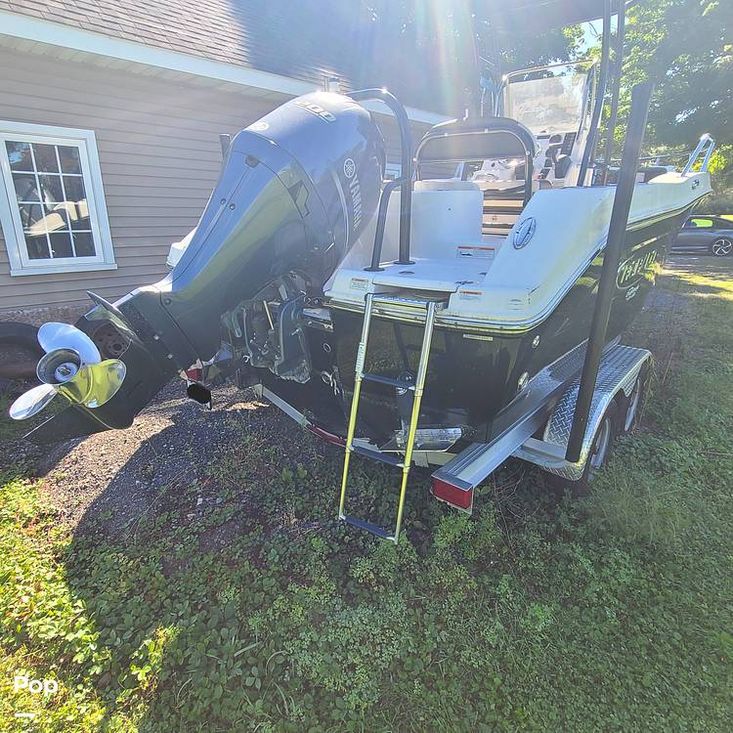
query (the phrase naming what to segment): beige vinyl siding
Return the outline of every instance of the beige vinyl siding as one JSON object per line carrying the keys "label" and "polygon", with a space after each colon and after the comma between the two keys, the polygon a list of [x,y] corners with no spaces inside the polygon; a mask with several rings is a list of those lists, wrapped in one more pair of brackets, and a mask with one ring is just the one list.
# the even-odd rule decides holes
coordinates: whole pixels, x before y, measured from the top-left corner
{"label": "beige vinyl siding", "polygon": [[111,271],[66,273],[10,277],[6,246],[0,237],[0,311],[85,302],[87,288],[114,300],[139,285],[156,281],[166,272],[165,261],[170,243],[183,237],[196,223],[218,175],[221,163],[220,132],[235,132],[271,109],[273,104],[238,93],[162,79],[93,65],[0,48],[0,119],[90,130],[95,131],[117,270]]}
{"label": "beige vinyl siding", "polygon": [[[217,179],[221,163],[220,132],[235,133],[276,106],[278,99],[260,100],[234,88],[230,91],[107,67],[4,48],[0,45],[0,119],[95,131],[117,270],[10,277],[7,250],[0,234],[0,311],[86,302],[86,290],[92,290],[109,299],[116,299],[136,287],[159,279],[166,272],[165,261],[170,244],[184,236],[195,225]],[[394,124],[384,124],[391,159],[399,159]],[[424,127],[414,129],[416,139]]]}

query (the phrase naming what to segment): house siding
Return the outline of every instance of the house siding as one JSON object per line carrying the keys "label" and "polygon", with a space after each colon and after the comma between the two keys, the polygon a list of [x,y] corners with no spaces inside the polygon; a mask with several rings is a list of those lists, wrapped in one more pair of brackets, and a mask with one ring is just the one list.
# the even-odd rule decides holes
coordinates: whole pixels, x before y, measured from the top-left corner
{"label": "house siding", "polygon": [[[92,290],[109,299],[116,299],[140,285],[156,281],[166,272],[165,261],[171,242],[178,240],[194,227],[216,181],[221,166],[220,132],[234,133],[271,110],[278,101],[264,100],[239,92],[206,87],[195,81],[181,82],[76,61],[0,48],[0,68],[13,70],[0,76],[0,119],[91,130],[95,131],[117,270],[11,277],[6,247],[0,233],[0,312],[87,302],[86,290]],[[389,159],[399,160],[395,127],[388,122],[382,126],[388,141]],[[416,136],[426,127],[416,125]]]}
{"label": "house siding", "polygon": [[0,311],[85,302],[87,288],[113,300],[139,285],[155,281],[165,272],[165,259],[171,242],[181,238],[195,225],[216,180],[222,160],[218,134],[237,131],[270,110],[273,105],[241,94],[188,84],[46,56],[0,49],[0,68],[14,70],[0,77],[0,119],[90,130],[95,131],[117,270],[11,277],[5,241],[0,239]]}

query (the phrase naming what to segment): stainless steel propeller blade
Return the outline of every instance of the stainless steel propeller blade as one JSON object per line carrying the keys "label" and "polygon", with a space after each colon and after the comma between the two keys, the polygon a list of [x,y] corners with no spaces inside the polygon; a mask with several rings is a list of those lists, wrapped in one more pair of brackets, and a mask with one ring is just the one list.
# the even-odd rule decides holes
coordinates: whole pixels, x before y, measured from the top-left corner
{"label": "stainless steel propeller blade", "polygon": [[126,373],[126,367],[123,361],[110,359],[94,364],[83,365],[73,377],[62,384],[56,385],[55,389],[73,403],[82,404],[89,408],[99,407],[109,401],[117,392],[123,383]]}
{"label": "stainless steel propeller blade", "polygon": [[78,328],[68,324],[51,322],[40,326],[38,333],[38,341],[46,353],[38,363],[37,374],[43,384],[28,391],[14,402],[9,412],[12,419],[21,420],[37,414],[59,393],[73,404],[78,404],[92,409],[102,406],[116,394],[123,382],[126,374],[126,365],[116,358],[102,361],[99,350],[90,337]]}
{"label": "stainless steel propeller blade", "polygon": [[12,419],[19,420],[27,419],[41,411],[55,397],[57,390],[54,385],[46,384],[42,384],[27,391],[14,401],[9,410],[9,414]]}
{"label": "stainless steel propeller blade", "polygon": [[9,411],[10,417],[16,420],[26,419],[40,412],[58,393],[74,404],[80,404],[92,409],[102,406],[115,395],[123,383],[126,373],[126,367],[123,361],[111,359],[94,364],[83,365],[68,381],[56,384],[42,384],[24,393],[14,402]]}
{"label": "stainless steel propeller blade", "polygon": [[47,322],[40,327],[38,333],[38,341],[44,351],[49,352],[59,349],[73,350],[78,354],[83,364],[93,364],[101,362],[101,356],[97,347],[89,336],[73,325],[55,322]]}

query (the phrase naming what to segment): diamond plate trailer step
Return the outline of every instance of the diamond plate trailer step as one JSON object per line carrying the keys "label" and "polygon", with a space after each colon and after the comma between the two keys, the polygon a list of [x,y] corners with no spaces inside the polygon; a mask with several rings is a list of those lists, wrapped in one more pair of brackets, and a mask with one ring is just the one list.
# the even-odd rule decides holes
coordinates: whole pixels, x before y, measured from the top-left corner
{"label": "diamond plate trailer step", "polygon": [[572,481],[577,481],[583,474],[596,431],[604,414],[620,390],[628,397],[645,363],[649,362],[653,356],[649,350],[620,345],[604,356],[600,366],[581,449],[580,458],[577,462],[568,462],[565,457],[579,390],[579,378],[573,381],[555,407],[544,429],[542,439],[529,438],[514,452],[514,456],[537,465],[545,470]]}
{"label": "diamond plate trailer step", "polygon": [[[473,489],[509,457],[516,456],[559,474],[569,477],[575,476],[579,467],[581,475],[598,421],[619,389],[630,389],[642,366],[651,356],[649,351],[613,343],[607,347],[601,366],[592,412],[584,445],[585,449],[583,461],[571,466],[565,464],[563,442],[567,443],[585,350],[585,344],[581,344],[533,377],[520,396],[495,420],[494,437],[488,443],[474,443],[432,474],[434,496],[468,512],[472,511]],[[545,438],[542,442],[531,437],[544,427]]]}

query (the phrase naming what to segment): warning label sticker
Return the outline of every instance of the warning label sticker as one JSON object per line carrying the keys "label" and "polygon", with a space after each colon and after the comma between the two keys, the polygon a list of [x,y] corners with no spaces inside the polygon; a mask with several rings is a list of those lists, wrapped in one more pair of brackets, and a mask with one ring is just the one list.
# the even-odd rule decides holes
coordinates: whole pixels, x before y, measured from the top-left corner
{"label": "warning label sticker", "polygon": [[367,279],[353,277],[350,281],[350,289],[355,290],[366,291],[368,288],[369,280]]}
{"label": "warning label sticker", "polygon": [[473,301],[480,300],[482,295],[482,291],[466,290],[459,290],[458,293],[459,299],[463,301]]}
{"label": "warning label sticker", "polygon": [[482,245],[457,245],[457,257],[462,258],[493,259],[495,252],[495,248],[490,246]]}

